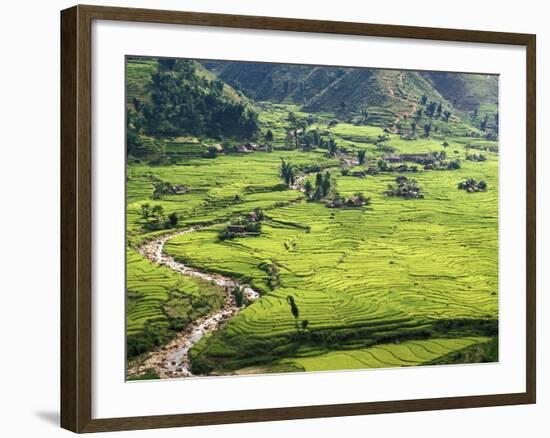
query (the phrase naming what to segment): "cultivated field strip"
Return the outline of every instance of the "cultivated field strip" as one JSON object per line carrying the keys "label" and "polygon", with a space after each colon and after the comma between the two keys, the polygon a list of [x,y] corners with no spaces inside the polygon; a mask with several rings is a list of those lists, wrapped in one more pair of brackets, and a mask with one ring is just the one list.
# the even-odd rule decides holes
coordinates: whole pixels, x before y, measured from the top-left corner
{"label": "cultivated field strip", "polygon": [[284,359],[280,363],[292,365],[305,371],[321,371],[351,369],[380,368],[388,368],[420,365],[459,350],[478,344],[486,343],[489,338],[477,337],[453,339],[437,339],[409,341],[398,344],[384,344],[362,349],[335,351],[311,357],[301,357]]}

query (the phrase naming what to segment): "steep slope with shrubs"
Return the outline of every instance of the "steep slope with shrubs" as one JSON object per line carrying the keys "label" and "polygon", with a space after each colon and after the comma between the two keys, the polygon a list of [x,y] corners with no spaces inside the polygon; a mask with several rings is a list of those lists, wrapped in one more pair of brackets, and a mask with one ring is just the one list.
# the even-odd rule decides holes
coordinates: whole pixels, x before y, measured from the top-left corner
{"label": "steep slope with shrubs", "polygon": [[220,139],[229,137],[252,138],[258,130],[258,118],[253,106],[230,87],[207,71],[195,61],[166,58],[161,60],[136,58],[128,60],[127,105],[128,155],[137,158],[150,158],[158,155],[159,142],[149,142],[148,138],[176,137],[184,135],[203,136]]}
{"label": "steep slope with shrubs", "polygon": [[495,104],[497,99],[498,79],[494,76],[476,74],[454,74],[434,72],[401,71],[365,68],[361,69],[353,68],[321,66],[312,68],[306,65],[211,61],[202,61],[203,65],[214,73],[221,79],[253,99],[260,101],[267,100],[301,105],[305,111],[322,111],[334,113],[341,117],[356,117],[366,108],[370,114],[372,122],[382,125],[401,117],[414,115],[417,110],[417,103],[425,96],[428,102],[435,102],[441,105],[441,112],[449,111],[454,118],[469,120],[464,112],[469,111],[482,104]]}

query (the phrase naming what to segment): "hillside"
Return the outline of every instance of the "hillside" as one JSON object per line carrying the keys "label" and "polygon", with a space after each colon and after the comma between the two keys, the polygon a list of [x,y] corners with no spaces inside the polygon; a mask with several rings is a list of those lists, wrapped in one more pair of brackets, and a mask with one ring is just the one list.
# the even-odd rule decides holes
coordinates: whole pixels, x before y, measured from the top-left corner
{"label": "hillside", "polygon": [[498,76],[492,75],[472,74],[437,72],[422,72],[421,74],[443,97],[454,105],[458,109],[466,111],[471,111],[483,104],[498,105]]}
{"label": "hillside", "polygon": [[484,104],[495,104],[497,100],[498,81],[496,77],[486,75],[386,70],[365,68],[361,69],[353,68],[280,64],[241,62],[201,61],[204,66],[230,85],[242,91],[251,98],[260,101],[268,100],[283,103],[294,103],[302,106],[305,111],[334,113],[340,116],[356,116],[366,107],[371,115],[371,122],[379,124],[390,123],[397,119],[412,115],[416,112],[419,100],[424,96],[430,101],[441,103],[442,111],[450,111],[455,119],[467,120],[464,113]]}
{"label": "hillside", "polygon": [[221,139],[234,137],[243,138],[253,138],[259,130],[258,116],[255,109],[249,101],[195,61],[169,58],[159,60],[139,58],[127,58],[127,147],[128,155],[138,159],[160,160],[164,154],[162,145],[152,140],[153,137],[160,138],[188,136]]}
{"label": "hillside", "polygon": [[[134,97],[138,97],[146,102],[150,99],[151,85],[151,76],[158,70],[158,59],[150,57],[139,57],[128,57],[126,65],[126,79],[127,97],[126,95],[127,104],[131,106]],[[254,106],[253,102],[244,95],[236,90],[228,84],[223,84],[222,94],[227,99],[237,103],[242,103],[251,107]],[[200,63],[193,60],[187,61],[194,66],[195,74],[210,81],[215,81],[217,78],[215,74],[207,69]]]}

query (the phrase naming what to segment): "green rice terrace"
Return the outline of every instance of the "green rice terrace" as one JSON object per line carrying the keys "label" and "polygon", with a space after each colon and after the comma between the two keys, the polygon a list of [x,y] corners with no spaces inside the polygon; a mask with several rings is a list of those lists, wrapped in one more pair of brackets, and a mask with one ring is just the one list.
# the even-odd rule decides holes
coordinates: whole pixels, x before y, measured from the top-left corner
{"label": "green rice terrace", "polygon": [[130,380],[215,375],[341,370],[488,362],[498,361],[498,84],[495,76],[214,61],[199,61],[132,57],[127,59],[127,375]]}

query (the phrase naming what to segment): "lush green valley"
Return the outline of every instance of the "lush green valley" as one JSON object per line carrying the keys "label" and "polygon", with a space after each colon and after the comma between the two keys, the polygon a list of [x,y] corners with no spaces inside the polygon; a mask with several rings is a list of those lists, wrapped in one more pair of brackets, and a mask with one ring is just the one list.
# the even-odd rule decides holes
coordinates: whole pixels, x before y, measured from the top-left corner
{"label": "lush green valley", "polygon": [[127,58],[128,157],[127,182],[127,347],[130,378],[355,369],[498,360],[498,292],[498,119],[495,78],[479,75],[426,73],[349,68]]}

